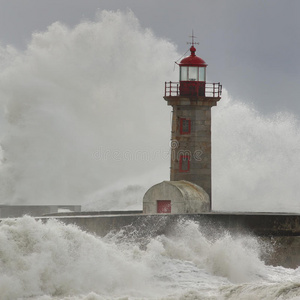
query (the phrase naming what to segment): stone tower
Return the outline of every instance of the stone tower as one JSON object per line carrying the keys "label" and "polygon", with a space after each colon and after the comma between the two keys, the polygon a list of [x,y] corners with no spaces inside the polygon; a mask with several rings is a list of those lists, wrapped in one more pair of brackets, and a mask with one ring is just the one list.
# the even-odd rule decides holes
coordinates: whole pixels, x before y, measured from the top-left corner
{"label": "stone tower", "polygon": [[179,78],[179,82],[166,82],[164,99],[173,107],[172,127],[171,136],[171,164],[170,181],[177,181],[184,180],[195,184],[203,188],[209,196],[211,201],[212,188],[211,179],[212,174],[211,167],[211,107],[216,106],[221,97],[222,86],[218,83],[206,83],[206,69],[207,65],[204,60],[195,55],[196,49],[193,41],[189,56],[181,60],[179,64],[180,71]]}

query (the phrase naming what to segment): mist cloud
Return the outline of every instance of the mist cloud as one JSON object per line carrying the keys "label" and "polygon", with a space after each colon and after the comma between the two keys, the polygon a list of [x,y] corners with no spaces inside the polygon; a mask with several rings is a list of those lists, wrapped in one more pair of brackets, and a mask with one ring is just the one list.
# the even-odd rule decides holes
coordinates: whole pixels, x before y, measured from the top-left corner
{"label": "mist cloud", "polygon": [[[11,47],[0,47],[0,90],[1,142],[0,195],[2,203],[25,203],[29,204],[66,203],[82,204],[88,202],[88,208],[141,209],[143,192],[153,184],[169,178],[170,108],[163,99],[165,81],[178,81],[178,70],[173,71],[173,63],[180,56],[171,42],[156,37],[150,30],[142,28],[134,15],[130,12],[125,13],[102,11],[95,21],[85,21],[72,28],[60,23],[51,24],[47,31],[34,33],[26,51],[20,52]],[[218,106],[213,108],[213,209],[233,210],[300,211],[296,193],[299,182],[297,178],[300,145],[299,122],[293,115],[281,114],[265,117],[244,103],[231,99],[226,90]]]}

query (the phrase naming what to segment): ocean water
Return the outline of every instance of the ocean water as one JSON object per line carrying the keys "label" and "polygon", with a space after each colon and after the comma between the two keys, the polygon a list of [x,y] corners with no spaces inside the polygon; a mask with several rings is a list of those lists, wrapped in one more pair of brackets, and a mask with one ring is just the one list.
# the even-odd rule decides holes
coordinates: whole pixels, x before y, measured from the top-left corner
{"label": "ocean water", "polygon": [[234,236],[225,232],[217,236],[207,235],[206,230],[199,224],[189,221],[180,221],[169,235],[152,236],[144,233],[141,235],[138,228],[125,228],[119,232],[111,233],[104,237],[94,236],[72,225],[65,225],[55,220],[50,220],[45,223],[26,216],[15,220],[7,219],[0,223],[0,294],[2,300],[25,299],[39,299],[43,300],[64,299],[72,300],[79,299],[91,300],[114,299],[124,300],[143,299],[179,300],[214,299],[300,299],[300,269],[286,269],[282,267],[267,266],[261,258],[266,250],[263,244],[253,236]]}

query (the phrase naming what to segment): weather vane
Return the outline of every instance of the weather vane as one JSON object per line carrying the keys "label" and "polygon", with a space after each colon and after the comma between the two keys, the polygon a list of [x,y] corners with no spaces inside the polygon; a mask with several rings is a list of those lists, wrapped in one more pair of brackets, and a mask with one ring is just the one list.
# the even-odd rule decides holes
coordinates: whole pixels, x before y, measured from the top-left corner
{"label": "weather vane", "polygon": [[198,37],[194,36],[193,29],[192,31],[192,35],[188,37],[192,38],[192,42],[187,42],[187,44],[191,44],[193,46],[196,44],[200,45],[199,44],[199,43],[194,42],[194,39]]}

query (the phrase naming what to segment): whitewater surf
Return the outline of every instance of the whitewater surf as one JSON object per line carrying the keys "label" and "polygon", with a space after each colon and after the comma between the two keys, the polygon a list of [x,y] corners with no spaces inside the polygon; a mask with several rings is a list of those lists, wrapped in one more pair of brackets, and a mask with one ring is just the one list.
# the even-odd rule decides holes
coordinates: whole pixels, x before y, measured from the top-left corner
{"label": "whitewater surf", "polygon": [[124,229],[118,232],[113,232],[102,238],[90,234],[73,225],[65,225],[53,219],[43,223],[30,217],[24,217],[16,220],[10,219],[2,220],[0,227],[0,251],[1,255],[0,268],[0,292],[2,300],[21,299],[40,299],[44,300],[61,299],[84,299],[88,300],[109,299],[162,299],[166,300],[197,299],[300,299],[300,270],[280,267],[267,266],[261,258],[268,251],[256,237],[241,235],[233,235],[225,232],[216,236],[206,235],[206,229],[196,222],[188,221],[178,222],[172,234],[153,237],[149,234],[141,236],[138,228]]}

